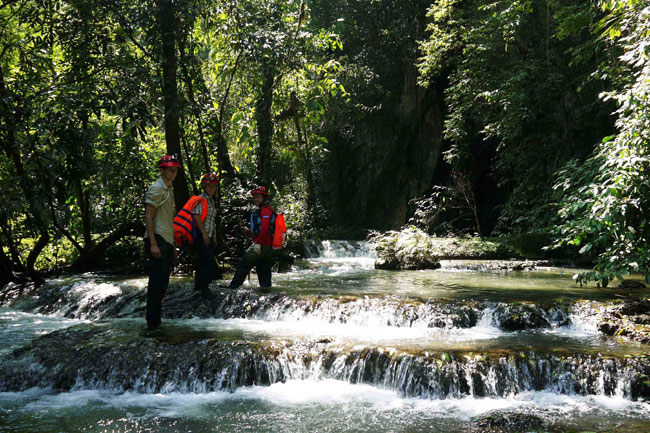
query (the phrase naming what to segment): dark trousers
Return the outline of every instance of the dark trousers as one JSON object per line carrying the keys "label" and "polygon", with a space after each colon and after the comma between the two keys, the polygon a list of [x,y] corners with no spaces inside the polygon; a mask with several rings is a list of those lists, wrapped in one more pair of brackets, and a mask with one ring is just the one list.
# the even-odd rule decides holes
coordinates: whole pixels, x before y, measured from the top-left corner
{"label": "dark trousers", "polygon": [[212,246],[212,242],[207,247],[204,243],[203,240],[200,236],[195,242],[197,250],[197,265],[195,273],[195,289],[202,291],[208,289],[209,285],[212,281],[214,273],[215,261]]}
{"label": "dark trousers", "polygon": [[230,288],[236,288],[242,285],[246,277],[252,268],[255,266],[260,287],[271,287],[272,250],[271,245],[261,245],[261,251],[258,255],[254,250],[253,245],[245,252],[237,267],[235,274],[230,284]]}
{"label": "dark trousers", "polygon": [[155,237],[161,253],[161,258],[156,258],[151,255],[151,243],[149,239],[145,237],[145,252],[149,259],[148,264],[149,281],[147,291],[146,321],[149,326],[157,326],[161,323],[162,303],[165,294],[168,287],[172,265],[173,255],[173,246],[164,240],[160,235],[156,234]]}

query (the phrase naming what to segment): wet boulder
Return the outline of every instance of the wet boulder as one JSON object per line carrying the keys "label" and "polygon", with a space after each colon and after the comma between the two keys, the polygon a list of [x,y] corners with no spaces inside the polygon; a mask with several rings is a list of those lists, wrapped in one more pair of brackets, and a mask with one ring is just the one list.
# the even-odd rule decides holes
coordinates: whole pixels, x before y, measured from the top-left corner
{"label": "wet boulder", "polygon": [[548,328],[552,326],[545,310],[532,304],[507,304],[499,303],[494,312],[494,319],[498,327],[507,331],[517,331],[529,329]]}
{"label": "wet boulder", "polygon": [[480,433],[513,433],[539,431],[546,428],[546,422],[538,415],[523,412],[503,411],[492,411],[473,420],[473,432]]}
{"label": "wet boulder", "polygon": [[435,269],[440,268],[440,257],[436,254],[433,243],[433,238],[420,230],[413,228],[408,228],[398,232],[392,231],[379,235],[375,235],[373,239],[376,249],[376,255],[375,268],[389,270],[412,270]]}
{"label": "wet boulder", "polygon": [[375,260],[375,269],[390,270],[397,270],[401,269],[399,261],[396,257],[382,254],[378,254],[378,256]]}
{"label": "wet boulder", "polygon": [[638,299],[630,298],[621,303],[610,305],[598,312],[598,330],[606,335],[621,337],[642,343],[650,343],[650,299]]}

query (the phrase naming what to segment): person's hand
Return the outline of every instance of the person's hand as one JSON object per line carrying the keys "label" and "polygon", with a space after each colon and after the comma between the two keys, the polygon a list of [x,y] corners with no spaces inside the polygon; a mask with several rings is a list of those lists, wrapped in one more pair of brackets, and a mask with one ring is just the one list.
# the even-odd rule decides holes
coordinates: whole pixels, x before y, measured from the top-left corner
{"label": "person's hand", "polygon": [[151,253],[154,258],[160,258],[162,257],[161,252],[157,244],[152,244],[150,249]]}
{"label": "person's hand", "polygon": [[210,239],[208,235],[207,234],[203,234],[203,238],[204,244],[205,246],[209,246],[210,244]]}
{"label": "person's hand", "polygon": [[179,256],[178,250],[177,248],[173,246],[173,260],[176,261],[178,260]]}

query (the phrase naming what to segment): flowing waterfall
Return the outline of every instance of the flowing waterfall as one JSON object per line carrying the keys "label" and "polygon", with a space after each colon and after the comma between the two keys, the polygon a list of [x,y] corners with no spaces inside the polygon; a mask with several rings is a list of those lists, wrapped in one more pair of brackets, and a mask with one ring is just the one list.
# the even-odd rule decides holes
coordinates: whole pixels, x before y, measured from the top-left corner
{"label": "flowing waterfall", "polygon": [[365,241],[326,240],[306,240],[304,243],[305,249],[309,258],[320,258],[324,259],[345,258],[370,258],[374,259],[375,255],[374,247],[372,243]]}
{"label": "flowing waterfall", "polygon": [[[308,380],[331,379],[374,386],[395,391],[405,396],[433,398],[488,397],[506,397],[529,391],[544,391],[570,395],[622,396],[631,399],[650,397],[650,388],[643,382],[650,369],[647,363],[638,358],[606,359],[587,354],[529,353],[488,353],[476,354],[422,351],[412,353],[377,347],[344,347],[328,341],[283,341],[252,343],[206,340],[181,343],[140,340],[127,327],[118,332],[105,326],[90,325],[72,330],[57,331],[37,341],[31,348],[17,353],[13,362],[5,365],[0,374],[0,391],[24,390],[36,386],[65,390],[84,389],[106,389],[144,393],[205,392],[235,389],[242,386],[268,385],[293,379]],[[81,341],[92,343],[82,346]]]}

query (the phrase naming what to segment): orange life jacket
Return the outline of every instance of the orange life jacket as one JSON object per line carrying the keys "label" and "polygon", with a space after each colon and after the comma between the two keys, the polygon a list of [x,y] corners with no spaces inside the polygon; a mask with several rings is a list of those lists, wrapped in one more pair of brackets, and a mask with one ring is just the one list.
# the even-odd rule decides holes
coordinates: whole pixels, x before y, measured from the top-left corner
{"label": "orange life jacket", "polygon": [[275,220],[275,229],[274,227],[272,246],[275,250],[283,247],[284,242],[286,239],[286,231],[287,231],[283,214],[277,214]]}
{"label": "orange life jacket", "polygon": [[196,195],[191,197],[183,207],[173,219],[174,229],[174,238],[177,245],[181,246],[187,244],[192,245],[194,240],[197,238],[197,230],[192,211],[200,201],[202,205],[202,210],[200,216],[202,222],[204,222],[208,211],[208,203],[206,199],[200,196]]}

